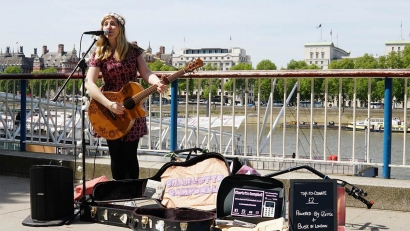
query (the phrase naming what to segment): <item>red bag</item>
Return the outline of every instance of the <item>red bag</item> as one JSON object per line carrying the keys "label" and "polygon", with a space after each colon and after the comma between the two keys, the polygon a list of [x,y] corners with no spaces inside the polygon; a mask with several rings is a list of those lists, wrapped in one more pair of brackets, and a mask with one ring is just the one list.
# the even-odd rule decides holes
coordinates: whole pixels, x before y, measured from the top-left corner
{"label": "red bag", "polygon": [[[91,195],[94,187],[97,183],[109,181],[107,177],[104,174],[103,176],[96,178],[86,182],[86,195]],[[76,201],[80,200],[82,198],[83,192],[83,184],[79,184],[81,185],[76,186],[75,190],[74,199]]]}

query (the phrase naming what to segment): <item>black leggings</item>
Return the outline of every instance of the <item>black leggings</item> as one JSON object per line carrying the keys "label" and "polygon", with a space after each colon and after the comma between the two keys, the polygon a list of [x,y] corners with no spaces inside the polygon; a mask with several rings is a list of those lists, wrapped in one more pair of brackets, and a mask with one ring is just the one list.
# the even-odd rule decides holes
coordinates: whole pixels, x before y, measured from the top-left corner
{"label": "black leggings", "polygon": [[137,149],[139,140],[134,141],[130,142],[125,142],[120,139],[115,140],[107,140],[107,142],[111,159],[111,171],[113,179],[117,180],[130,179],[139,179],[139,165],[137,155]]}

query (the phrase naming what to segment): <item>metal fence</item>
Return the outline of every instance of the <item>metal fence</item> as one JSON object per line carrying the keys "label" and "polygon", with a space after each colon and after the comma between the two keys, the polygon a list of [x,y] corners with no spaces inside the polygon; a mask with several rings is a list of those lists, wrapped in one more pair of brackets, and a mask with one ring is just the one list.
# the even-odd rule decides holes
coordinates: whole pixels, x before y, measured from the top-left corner
{"label": "metal fence", "polygon": [[[145,104],[149,134],[141,139],[139,154],[165,154],[170,152],[173,143],[180,149],[198,147],[221,153],[227,156],[238,156],[259,169],[279,169],[298,163],[319,165],[325,168],[331,167],[333,172],[345,174],[356,174],[370,167],[382,167],[384,178],[390,178],[390,169],[393,169],[393,177],[410,178],[409,152],[407,128],[410,132],[408,117],[408,82],[410,71],[404,70],[316,70],[314,71],[246,71],[206,72],[200,71],[190,75],[181,77],[178,82],[185,82],[186,89],[176,89],[177,94],[149,96]],[[46,74],[42,75],[20,74],[17,75],[0,75],[0,86],[7,86],[6,90],[0,93],[0,149],[31,150],[49,152],[68,155],[76,155],[80,152],[83,132],[86,144],[87,155],[98,152],[99,156],[106,157],[108,149],[104,138],[96,138],[90,125],[87,110],[90,98],[82,97],[79,88],[73,87],[62,92],[56,102],[51,100],[69,74]],[[392,79],[400,79],[402,83],[403,99],[399,104],[395,103],[392,107],[376,108],[371,107],[373,89],[371,83],[373,78],[384,78],[384,105],[392,105]],[[367,81],[367,99],[359,99],[357,95],[359,79]],[[348,78],[352,84],[349,88],[352,97],[346,98],[346,88],[342,86]],[[73,75],[72,86],[81,86],[81,80],[79,75]],[[336,82],[337,93],[330,93],[330,81]],[[221,85],[229,80],[232,84],[232,88],[226,91]],[[309,98],[302,98],[301,91],[308,86]],[[321,80],[320,92],[315,92],[317,79]],[[262,95],[267,82],[270,89],[268,94]],[[168,72],[157,72],[158,76],[169,76]],[[19,111],[25,121],[15,119]],[[216,91],[213,83],[216,79],[220,81]],[[273,97],[280,91],[279,98]],[[280,80],[282,85],[275,85]],[[179,104],[171,104],[172,100]],[[372,123],[376,118],[380,121]],[[178,87],[171,85],[173,90]]]}

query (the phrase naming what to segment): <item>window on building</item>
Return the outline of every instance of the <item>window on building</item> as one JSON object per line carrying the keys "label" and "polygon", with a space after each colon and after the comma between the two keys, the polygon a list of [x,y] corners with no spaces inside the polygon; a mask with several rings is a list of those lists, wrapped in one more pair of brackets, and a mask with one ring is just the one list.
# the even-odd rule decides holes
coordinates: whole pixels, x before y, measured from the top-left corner
{"label": "window on building", "polygon": [[224,64],[227,66],[229,66],[230,63],[228,62]]}
{"label": "window on building", "polygon": [[187,58],[186,56],[186,60],[189,60],[188,56]]}
{"label": "window on building", "polygon": [[230,57],[227,57],[227,59],[230,59]]}
{"label": "window on building", "polygon": [[209,57],[210,60],[212,60],[212,57]]}
{"label": "window on building", "polygon": [[215,59],[218,59],[218,57],[215,57]]}
{"label": "window on building", "polygon": [[310,64],[312,64],[312,61],[310,61]]}
{"label": "window on building", "polygon": [[313,52],[310,53],[310,58],[313,59]]}
{"label": "window on building", "polygon": [[319,57],[319,53],[317,51],[316,55],[316,59],[320,58]]}
{"label": "window on building", "polygon": [[205,60],[206,60],[206,57],[202,58]]}
{"label": "window on building", "polygon": [[229,68],[226,68],[226,70],[229,70]]}
{"label": "window on building", "polygon": [[221,57],[222,61],[224,58],[225,57]]}
{"label": "window on building", "polygon": [[322,52],[321,55],[322,60],[324,58],[324,54],[326,53]]}
{"label": "window on building", "polygon": [[400,47],[398,47],[398,51],[400,51]]}
{"label": "window on building", "polygon": [[315,64],[318,64],[318,61],[315,61]]}
{"label": "window on building", "polygon": [[392,47],[392,51],[394,51],[394,47]]}
{"label": "window on building", "polygon": [[321,61],[321,64],[323,64],[323,61]]}

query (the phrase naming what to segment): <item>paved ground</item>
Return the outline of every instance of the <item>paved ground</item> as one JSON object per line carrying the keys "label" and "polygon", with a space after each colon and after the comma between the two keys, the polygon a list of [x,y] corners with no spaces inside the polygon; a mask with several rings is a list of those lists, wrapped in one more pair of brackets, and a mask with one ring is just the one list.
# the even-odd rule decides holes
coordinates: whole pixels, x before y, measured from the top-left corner
{"label": "paved ground", "polygon": [[[79,230],[83,231],[126,230],[130,229],[105,225],[84,222],[80,221],[78,217],[69,225],[45,227],[31,227],[22,225],[22,221],[30,215],[30,178],[20,178],[0,175],[0,230],[9,231],[38,230]],[[348,207],[346,218],[346,230],[369,230],[373,231],[384,230],[401,231],[410,229],[410,213],[395,211],[358,208]]]}

